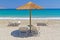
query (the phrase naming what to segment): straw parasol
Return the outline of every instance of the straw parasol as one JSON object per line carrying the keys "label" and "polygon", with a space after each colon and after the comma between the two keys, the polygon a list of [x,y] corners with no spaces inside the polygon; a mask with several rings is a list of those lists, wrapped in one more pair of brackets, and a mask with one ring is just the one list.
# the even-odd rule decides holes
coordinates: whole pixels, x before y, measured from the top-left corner
{"label": "straw parasol", "polygon": [[[31,24],[31,17],[32,17],[32,9],[42,9],[42,7],[35,4],[31,2],[28,2],[27,4],[24,5],[17,8],[19,10],[23,9],[24,10],[24,9],[27,9],[30,10],[30,23],[29,23],[30,30],[31,30],[31,26],[33,25]],[[31,32],[31,31],[30,32]]]}

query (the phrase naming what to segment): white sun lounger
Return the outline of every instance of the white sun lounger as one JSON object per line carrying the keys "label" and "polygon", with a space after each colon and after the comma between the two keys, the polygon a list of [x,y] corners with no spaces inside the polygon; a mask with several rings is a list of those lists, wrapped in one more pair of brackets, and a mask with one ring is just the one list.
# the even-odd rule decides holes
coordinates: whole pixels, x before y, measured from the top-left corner
{"label": "white sun lounger", "polygon": [[19,21],[17,22],[10,22],[9,21],[8,26],[19,26],[21,22]]}

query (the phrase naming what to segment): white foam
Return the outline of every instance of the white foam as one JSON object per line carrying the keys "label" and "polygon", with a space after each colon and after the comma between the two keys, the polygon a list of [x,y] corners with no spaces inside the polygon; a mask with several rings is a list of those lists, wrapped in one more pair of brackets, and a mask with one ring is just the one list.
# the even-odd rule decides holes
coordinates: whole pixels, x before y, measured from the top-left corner
{"label": "white foam", "polygon": [[[25,18],[24,18],[12,17],[0,17],[0,19],[25,19],[23,20],[28,19],[30,18]],[[60,19],[60,17],[48,17],[50,18],[46,17],[48,18],[31,18],[32,19],[45,19],[43,20],[48,19]]]}

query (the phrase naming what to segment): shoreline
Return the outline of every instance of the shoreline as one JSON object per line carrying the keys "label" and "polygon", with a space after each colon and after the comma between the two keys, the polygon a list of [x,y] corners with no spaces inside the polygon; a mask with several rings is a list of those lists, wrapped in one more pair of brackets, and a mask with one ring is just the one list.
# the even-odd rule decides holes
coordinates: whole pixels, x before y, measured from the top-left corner
{"label": "shoreline", "polygon": [[[25,19],[29,20],[29,18],[24,18],[12,17],[0,17],[0,19],[22,19],[27,20]],[[45,19],[43,20],[48,19],[60,19],[60,17],[47,17],[45,18],[30,18],[33,19],[38,19],[36,20],[41,19]]]}

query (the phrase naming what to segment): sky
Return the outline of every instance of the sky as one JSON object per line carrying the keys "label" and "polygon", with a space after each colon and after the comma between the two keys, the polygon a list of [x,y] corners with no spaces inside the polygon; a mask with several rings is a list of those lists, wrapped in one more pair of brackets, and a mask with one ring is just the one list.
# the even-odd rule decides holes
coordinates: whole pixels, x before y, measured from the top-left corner
{"label": "sky", "polygon": [[43,7],[45,9],[57,9],[55,8],[59,9],[60,7],[60,0],[0,0],[0,9],[14,9],[18,8],[18,7],[23,5],[29,2],[32,2],[38,5]]}

